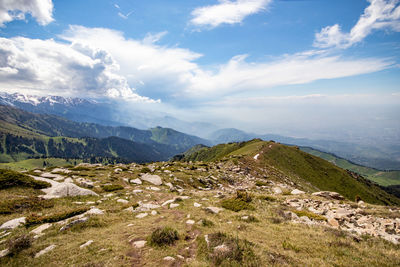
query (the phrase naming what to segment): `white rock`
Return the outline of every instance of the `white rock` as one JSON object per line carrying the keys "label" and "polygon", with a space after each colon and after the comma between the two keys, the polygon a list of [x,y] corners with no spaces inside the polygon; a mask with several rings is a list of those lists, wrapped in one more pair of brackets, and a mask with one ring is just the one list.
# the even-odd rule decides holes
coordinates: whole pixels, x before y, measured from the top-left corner
{"label": "white rock", "polygon": [[80,249],[82,249],[90,245],[95,241],[92,240],[90,240],[80,246]]}
{"label": "white rock", "polygon": [[37,227],[30,232],[34,234],[37,235],[41,235],[43,231],[51,227],[53,225],[50,223],[46,223],[42,225],[41,225],[38,227]]}
{"label": "white rock", "polygon": [[50,188],[47,188],[41,190],[47,194],[43,197],[47,199],[52,198],[54,198],[72,196],[79,196],[90,195],[97,196],[99,195],[92,191],[91,190],[82,188],[72,183],[68,183],[64,182],[65,183],[60,183],[54,184],[54,182]]}
{"label": "white rock", "polygon": [[105,212],[97,208],[92,207],[91,209],[86,212],[85,213],[85,214],[90,215],[103,215],[104,213]]}
{"label": "white rock", "polygon": [[129,201],[124,199],[118,199],[117,202],[120,203],[125,204],[129,203]]}
{"label": "white rock", "polygon": [[144,181],[146,181],[153,184],[158,186],[162,185],[162,181],[161,177],[157,175],[153,175],[146,173],[147,174],[143,174],[140,179]]}
{"label": "white rock", "polygon": [[206,207],[205,210],[212,213],[217,214],[221,211],[222,211],[222,209],[217,207]]}
{"label": "white rock", "polygon": [[194,207],[201,207],[203,205],[196,202],[194,203]]}
{"label": "white rock", "polygon": [[170,256],[167,256],[162,259],[165,261],[175,261],[175,258],[174,258]]}
{"label": "white rock", "polygon": [[181,205],[176,203],[171,203],[169,207],[170,208],[175,208]]}
{"label": "white rock", "polygon": [[5,250],[1,250],[0,253],[0,258],[7,256],[9,253],[9,249],[3,249]]}
{"label": "white rock", "polygon": [[153,210],[151,211],[151,215],[153,215],[153,216],[157,215],[157,211]]}
{"label": "white rock", "polygon": [[143,240],[138,240],[140,241],[135,241],[133,244],[134,247],[138,248],[142,248],[146,245],[147,241]]}
{"label": "white rock", "polygon": [[142,193],[143,191],[144,190],[137,189],[132,191],[134,194]]}
{"label": "white rock", "polygon": [[22,224],[25,224],[26,220],[26,217],[21,217],[19,218],[13,219],[8,221],[4,223],[0,226],[0,230],[8,229],[12,229],[16,228]]}
{"label": "white rock", "polygon": [[306,192],[296,189],[295,189],[291,191],[292,196],[293,195],[298,195],[303,194]]}
{"label": "white rock", "polygon": [[253,158],[255,160],[257,160],[260,154],[256,154]]}
{"label": "white rock", "polygon": [[139,206],[141,207],[141,208],[149,210],[151,209],[155,209],[160,208],[160,205],[149,203],[145,203]]}
{"label": "white rock", "polygon": [[151,190],[156,191],[160,191],[161,189],[157,187],[152,186],[150,187],[145,188]]}
{"label": "white rock", "polygon": [[138,178],[134,179],[132,179],[131,178],[130,183],[140,185],[142,184],[142,181]]}
{"label": "white rock", "polygon": [[187,219],[186,224],[191,225],[195,224],[195,221],[193,220],[188,220]]}
{"label": "white rock", "polygon": [[165,206],[169,204],[174,202],[175,201],[175,197],[174,199],[168,200],[161,204],[163,205],[160,206]]}
{"label": "white rock", "polygon": [[282,194],[282,189],[279,187],[275,187],[273,188],[272,189],[273,193],[276,194]]}
{"label": "white rock", "polygon": [[55,248],[56,248],[56,245],[52,244],[54,245],[51,245],[42,250],[35,255],[35,258],[37,258],[51,251]]}
{"label": "white rock", "polygon": [[149,215],[147,214],[149,213],[141,213],[135,216],[135,217],[139,219],[143,218]]}

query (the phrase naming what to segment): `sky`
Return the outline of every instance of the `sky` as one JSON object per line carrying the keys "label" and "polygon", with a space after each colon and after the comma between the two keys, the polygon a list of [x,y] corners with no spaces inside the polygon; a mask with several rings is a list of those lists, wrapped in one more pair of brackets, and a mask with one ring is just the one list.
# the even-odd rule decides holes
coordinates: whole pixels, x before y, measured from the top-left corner
{"label": "sky", "polygon": [[181,119],[210,122],[220,127],[233,127],[260,133],[274,133],[300,137],[360,140],[383,140],[400,141],[400,0],[176,0],[172,1],[158,0],[0,0],[0,91],[42,95],[55,95],[112,100],[123,108],[134,113],[136,109],[168,114]]}

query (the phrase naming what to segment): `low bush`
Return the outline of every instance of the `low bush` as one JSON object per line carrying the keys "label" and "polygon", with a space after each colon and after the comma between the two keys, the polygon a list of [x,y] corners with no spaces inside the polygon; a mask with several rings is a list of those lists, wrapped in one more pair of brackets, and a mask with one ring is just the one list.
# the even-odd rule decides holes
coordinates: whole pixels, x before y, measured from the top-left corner
{"label": "low bush", "polygon": [[140,172],[143,173],[149,173],[152,171],[147,167],[143,167]]}
{"label": "low bush", "polygon": [[88,208],[78,208],[80,209],[76,209],[63,212],[46,216],[38,216],[34,214],[30,215],[26,218],[26,224],[24,224],[28,227],[32,225],[47,223],[57,222],[74,216],[79,215],[89,210]]}
{"label": "low bush", "polygon": [[259,181],[260,180],[256,181],[255,185],[258,186],[266,186],[269,184],[267,182]]}
{"label": "low bush", "polygon": [[260,266],[261,264],[260,260],[255,254],[252,248],[253,244],[252,244],[246,240],[243,240],[229,236],[221,232],[216,232],[208,235],[208,239],[209,243],[207,257],[212,263],[215,266]]}
{"label": "low bush", "polygon": [[23,250],[28,248],[31,247],[33,240],[31,236],[27,235],[22,235],[15,238],[8,240],[8,243],[9,255],[12,256],[16,254],[17,254]]}
{"label": "low bush", "polygon": [[274,197],[269,195],[262,195],[258,196],[258,199],[264,200],[272,202],[278,201],[276,200],[278,199]]}
{"label": "low bush", "polygon": [[102,189],[107,192],[110,192],[124,189],[124,187],[120,185],[112,184],[114,185],[102,185]]}
{"label": "low bush", "polygon": [[19,212],[23,210],[30,210],[34,211],[41,210],[45,208],[50,208],[54,206],[54,201],[52,200],[46,200],[36,197],[31,197],[29,198],[24,198],[11,200],[7,200],[7,199],[0,202],[0,214],[10,214],[15,212]]}
{"label": "low bush", "polygon": [[201,225],[204,227],[210,227],[214,226],[214,223],[211,221],[207,219],[202,219],[201,221]]}
{"label": "low bush", "polygon": [[14,171],[4,169],[0,169],[0,189],[4,189],[19,186],[24,187],[28,187],[36,189],[41,189],[46,188],[52,186],[48,183],[43,181],[38,181],[27,175]]}
{"label": "low bush", "polygon": [[248,191],[241,190],[237,190],[236,193],[236,198],[237,200],[241,200],[245,202],[250,203],[252,200],[252,195],[247,192]]}
{"label": "low bush", "polygon": [[259,221],[256,217],[251,215],[246,215],[248,216],[241,216],[240,215],[239,220],[249,223],[255,222],[259,222]]}
{"label": "low bush", "polygon": [[169,227],[164,227],[162,228],[158,228],[154,231],[153,232],[150,237],[150,245],[162,247],[161,246],[171,245],[174,244],[178,239],[179,241],[179,236],[177,230],[174,229]]}
{"label": "low bush", "polygon": [[312,212],[304,210],[293,210],[293,213],[300,217],[305,216],[311,219],[323,221],[327,221],[327,218],[321,215],[316,214]]}

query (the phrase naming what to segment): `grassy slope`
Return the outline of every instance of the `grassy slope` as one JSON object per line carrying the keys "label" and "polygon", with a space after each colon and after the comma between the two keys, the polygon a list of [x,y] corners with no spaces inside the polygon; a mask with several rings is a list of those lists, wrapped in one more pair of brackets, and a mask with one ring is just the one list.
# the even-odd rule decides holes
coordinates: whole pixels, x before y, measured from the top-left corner
{"label": "grassy slope", "polygon": [[45,160],[46,164],[46,167],[61,166],[66,166],[73,165],[75,161],[78,164],[82,162],[83,161],[78,159],[76,160],[69,160],[58,158],[46,158],[44,159],[29,159],[21,161],[16,162],[4,163],[0,163],[0,168],[9,169],[19,171],[26,170],[30,170],[43,167],[43,163]]}
{"label": "grassy slope", "polygon": [[341,158],[329,153],[327,153],[310,148],[306,147],[301,147],[301,150],[313,155],[317,156],[326,160],[333,163],[339,167],[344,169],[348,169],[352,171],[356,172],[369,179],[379,184],[384,186],[395,185],[400,185],[400,171],[383,171],[363,166],[355,164],[345,159]]}
{"label": "grassy slope", "polygon": [[[266,142],[256,139],[248,142],[234,143],[220,145],[210,148],[204,148],[184,158],[186,160],[191,160],[212,161],[221,159],[226,156],[243,156],[241,160],[247,160],[246,165],[253,164],[252,158],[258,153],[260,153],[259,159],[254,167],[263,168],[276,168],[296,182],[303,181],[303,184],[310,183],[319,190],[333,191],[338,192],[350,200],[354,200],[357,195],[366,202],[378,204],[400,204],[399,199],[387,193],[375,184],[363,179],[355,179],[344,170],[325,160],[299,150],[298,148],[271,142]],[[308,185],[303,188],[310,188]]]}

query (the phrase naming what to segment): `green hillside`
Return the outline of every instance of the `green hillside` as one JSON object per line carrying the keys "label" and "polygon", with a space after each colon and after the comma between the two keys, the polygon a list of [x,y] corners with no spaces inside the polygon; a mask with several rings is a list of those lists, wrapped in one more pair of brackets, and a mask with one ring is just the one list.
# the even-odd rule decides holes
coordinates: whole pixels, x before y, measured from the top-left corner
{"label": "green hillside", "polygon": [[307,147],[300,147],[301,150],[324,159],[336,165],[341,168],[350,170],[359,174],[383,186],[400,185],[400,171],[384,171],[359,165],[351,162],[345,159],[339,157],[333,154],[327,153],[320,151]]}
{"label": "green hillside", "polygon": [[[338,192],[347,198],[353,200],[358,196],[363,200],[370,203],[389,205],[396,204],[400,204],[400,200],[392,195],[386,192],[377,185],[368,180],[344,170],[325,160],[302,151],[296,147],[292,147],[273,142],[267,142],[255,139],[248,142],[234,143],[218,145],[210,148],[203,148],[191,154],[182,157],[182,161],[211,161],[231,159],[239,162],[253,173],[262,170],[268,173],[268,179],[283,180],[289,180],[298,185],[305,190],[312,191],[333,191]],[[259,154],[257,160],[253,157]]]}

